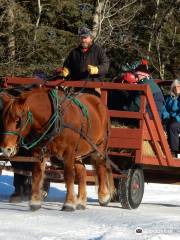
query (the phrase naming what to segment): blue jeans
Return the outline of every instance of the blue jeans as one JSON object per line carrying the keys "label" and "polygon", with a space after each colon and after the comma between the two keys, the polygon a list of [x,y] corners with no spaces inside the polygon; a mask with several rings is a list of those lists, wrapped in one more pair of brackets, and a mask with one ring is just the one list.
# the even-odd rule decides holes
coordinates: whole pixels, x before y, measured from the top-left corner
{"label": "blue jeans", "polygon": [[173,152],[179,152],[180,150],[179,141],[180,127],[180,123],[173,121],[175,122],[170,122],[168,126],[168,138],[170,146]]}

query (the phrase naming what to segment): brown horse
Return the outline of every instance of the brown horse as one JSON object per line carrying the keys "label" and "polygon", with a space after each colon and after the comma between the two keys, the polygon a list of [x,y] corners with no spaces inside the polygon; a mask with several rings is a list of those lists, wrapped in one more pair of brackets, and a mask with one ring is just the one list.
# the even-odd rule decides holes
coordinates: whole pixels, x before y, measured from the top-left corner
{"label": "brown horse", "polygon": [[[34,165],[32,173],[32,194],[30,204],[31,210],[38,210],[41,206],[41,190],[44,176],[45,166],[45,158],[55,155],[64,160],[64,175],[67,191],[66,198],[62,210],[68,211],[72,211],[76,209],[85,209],[87,200],[86,189],[86,170],[80,157],[90,155],[98,177],[99,186],[98,191],[98,197],[100,205],[107,205],[111,198],[114,191],[113,179],[110,166],[108,162],[105,158],[105,154],[107,147],[109,120],[106,107],[97,96],[89,94],[80,94],[75,97],[67,97],[62,90],[59,90],[56,97],[59,101],[58,106],[58,132],[50,139],[41,140],[34,148],[34,156],[39,157],[40,161]],[[52,104],[48,89],[43,88],[39,89],[35,89],[21,95],[9,103],[4,110],[3,115],[4,135],[1,147],[4,154],[9,157],[17,154],[19,148],[22,143],[22,139],[28,137],[30,133],[34,133],[42,138],[46,132],[50,131],[49,124],[55,111]],[[74,185],[76,175],[78,182],[78,196],[76,197],[74,193]]]}

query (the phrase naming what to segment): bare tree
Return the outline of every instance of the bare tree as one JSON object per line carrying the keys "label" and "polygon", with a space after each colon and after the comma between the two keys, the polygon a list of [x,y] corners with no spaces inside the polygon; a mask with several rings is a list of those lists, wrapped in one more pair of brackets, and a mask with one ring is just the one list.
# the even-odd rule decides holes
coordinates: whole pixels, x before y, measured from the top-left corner
{"label": "bare tree", "polygon": [[[180,0],[173,1],[169,7],[163,15],[162,14],[159,9],[159,6],[160,0],[156,0],[157,2],[157,6],[155,16],[155,20],[158,18],[158,14],[161,15],[161,20],[160,22],[156,21],[154,21],[151,36],[151,42],[149,46],[149,48],[152,44],[153,38],[154,35],[157,57],[157,63],[156,67],[154,63],[154,65],[159,74],[162,80],[163,79],[165,78],[165,69],[168,62],[169,64],[170,59],[169,59],[171,54],[173,51],[174,47],[175,39],[177,35],[177,25],[173,26],[171,30],[168,33],[169,36],[165,36],[169,38],[169,45],[167,49],[167,46],[165,51],[163,44],[165,35],[163,32],[166,26],[171,21],[169,21],[173,14],[178,3],[180,3]],[[152,49],[147,49],[150,50]]]}
{"label": "bare tree", "polygon": [[[95,11],[93,18],[93,36],[95,37],[95,41],[99,41],[106,44],[115,33],[117,35],[118,30],[131,22],[141,8],[141,5],[138,5],[138,7],[134,7],[134,10],[133,7],[139,1],[135,0],[127,0],[122,2],[121,0],[97,0]],[[115,38],[118,43],[120,39]]]}
{"label": "bare tree", "polygon": [[155,29],[157,22],[158,13],[160,0],[155,0],[156,4],[156,8],[155,13],[153,17],[152,29],[149,41],[148,48],[148,53],[147,57],[149,60],[151,51],[152,46],[153,38],[155,30]]}
{"label": "bare tree", "polygon": [[41,15],[42,9],[41,0],[37,0],[38,10],[38,16],[35,27],[34,41],[36,41],[37,37],[37,30],[39,26]]}
{"label": "bare tree", "polygon": [[14,3],[13,1],[9,1],[9,3],[7,13],[8,29],[8,42],[9,58],[10,64],[13,64],[11,65],[12,67],[11,69],[13,74],[14,71],[14,67],[15,53],[15,42],[14,29],[15,23],[14,18],[15,20],[14,11]]}
{"label": "bare tree", "polygon": [[101,15],[104,3],[104,1],[100,1],[98,0],[97,7],[96,5],[95,12],[93,18],[93,25],[92,34],[95,39],[99,34],[99,33],[101,30]]}
{"label": "bare tree", "polygon": [[14,65],[16,54],[15,47],[16,49],[16,42],[14,30],[15,30],[15,2],[12,0],[4,1],[6,0],[1,0],[0,3],[0,13],[1,11],[0,20],[0,36],[2,39],[1,44],[3,44],[2,46],[4,47],[2,52],[1,53],[1,61],[2,61],[7,64],[6,65],[8,68],[9,75],[14,73]]}

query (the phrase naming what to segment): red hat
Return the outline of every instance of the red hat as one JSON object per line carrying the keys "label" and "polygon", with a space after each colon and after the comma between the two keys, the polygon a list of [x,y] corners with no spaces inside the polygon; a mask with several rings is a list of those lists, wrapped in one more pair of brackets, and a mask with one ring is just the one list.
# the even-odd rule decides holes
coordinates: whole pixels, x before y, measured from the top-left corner
{"label": "red hat", "polygon": [[142,59],[141,61],[141,65],[149,65],[149,63],[147,59]]}
{"label": "red hat", "polygon": [[127,72],[123,73],[121,77],[122,81],[122,82],[133,83],[137,83],[138,80],[134,74],[130,72]]}

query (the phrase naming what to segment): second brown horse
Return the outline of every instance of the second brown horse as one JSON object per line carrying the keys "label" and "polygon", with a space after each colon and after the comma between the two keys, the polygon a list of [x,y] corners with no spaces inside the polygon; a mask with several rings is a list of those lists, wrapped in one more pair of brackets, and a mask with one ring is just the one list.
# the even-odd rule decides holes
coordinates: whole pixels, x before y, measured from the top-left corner
{"label": "second brown horse", "polygon": [[[99,97],[89,94],[81,94],[72,98],[67,97],[61,89],[57,94],[59,103],[58,108],[59,131],[54,137],[38,144],[34,148],[34,156],[39,157],[40,161],[34,164],[32,175],[32,194],[30,204],[31,210],[38,210],[41,206],[41,190],[43,182],[45,169],[45,158],[55,155],[64,160],[64,177],[67,190],[66,198],[62,210],[68,211],[72,211],[76,209],[85,209],[87,200],[86,187],[86,170],[82,160],[76,160],[89,154],[96,171],[98,178],[99,185],[98,192],[98,197],[100,205],[107,205],[113,195],[114,189],[113,179],[111,169],[108,162],[105,158],[107,147],[109,120],[106,106],[101,101]],[[47,129],[49,121],[54,113],[54,110],[51,99],[49,96],[49,90],[45,88],[40,88],[29,91],[10,101],[6,106],[3,112],[3,121],[4,133],[1,148],[4,154],[9,157],[17,154],[19,148],[22,143],[22,139],[26,139],[30,133],[42,136]],[[74,187],[75,175],[78,180],[78,197],[74,192]],[[42,155],[42,143],[45,147]],[[76,103],[80,103],[80,106]]]}

